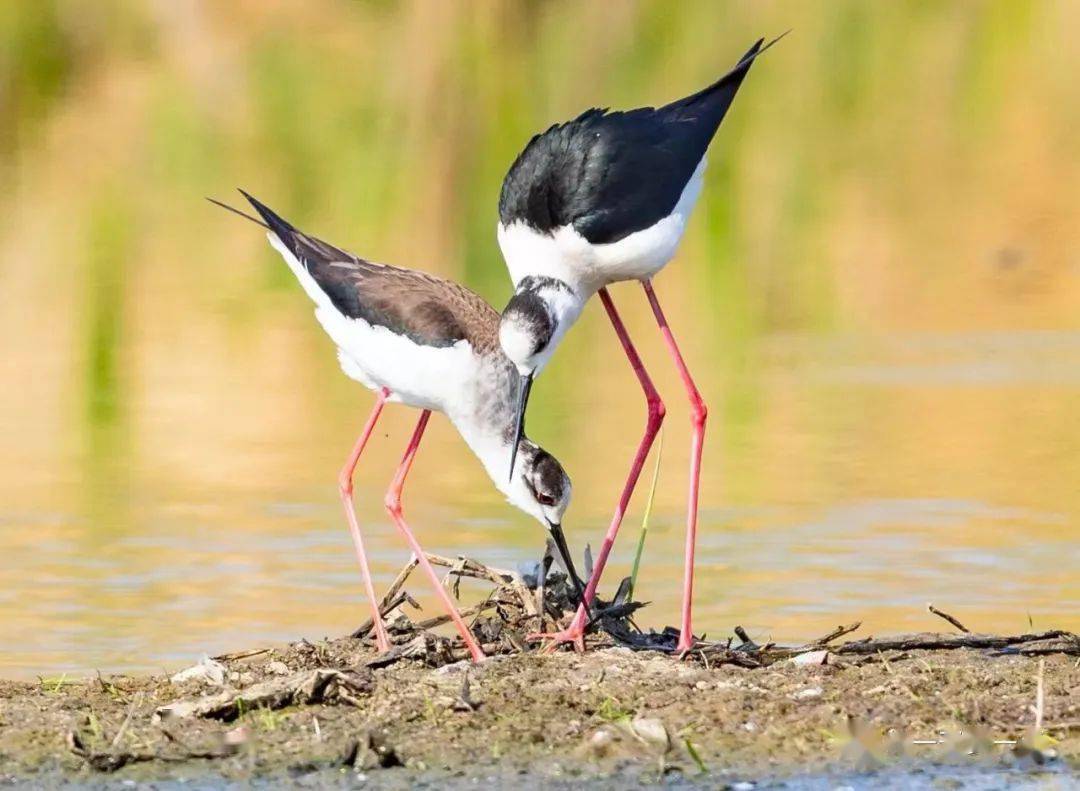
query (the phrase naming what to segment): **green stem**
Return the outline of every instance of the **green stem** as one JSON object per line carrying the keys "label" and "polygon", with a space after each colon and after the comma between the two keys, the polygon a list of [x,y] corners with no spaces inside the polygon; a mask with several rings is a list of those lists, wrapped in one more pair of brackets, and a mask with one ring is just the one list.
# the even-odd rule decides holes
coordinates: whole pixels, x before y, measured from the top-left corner
{"label": "green stem", "polygon": [[663,429],[661,428],[658,440],[655,464],[650,488],[634,558],[631,572],[629,596],[631,600],[635,589],[646,536],[658,482],[663,443]]}

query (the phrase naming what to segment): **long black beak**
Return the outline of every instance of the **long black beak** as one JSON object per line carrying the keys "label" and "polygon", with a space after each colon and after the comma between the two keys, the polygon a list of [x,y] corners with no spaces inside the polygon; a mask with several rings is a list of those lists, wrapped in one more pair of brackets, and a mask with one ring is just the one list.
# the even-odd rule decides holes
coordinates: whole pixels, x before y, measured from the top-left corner
{"label": "long black beak", "polygon": [[511,453],[511,459],[509,476],[509,480],[513,481],[513,474],[518,448],[524,434],[524,423],[525,413],[533,380],[533,372],[522,378],[518,396],[518,410],[515,431],[515,435]]}
{"label": "long black beak", "polygon": [[[577,596],[577,603],[582,604],[585,600],[585,592],[583,583],[576,571],[560,524],[548,522],[549,528],[563,564],[572,580]],[[586,605],[587,613],[590,608]]]}

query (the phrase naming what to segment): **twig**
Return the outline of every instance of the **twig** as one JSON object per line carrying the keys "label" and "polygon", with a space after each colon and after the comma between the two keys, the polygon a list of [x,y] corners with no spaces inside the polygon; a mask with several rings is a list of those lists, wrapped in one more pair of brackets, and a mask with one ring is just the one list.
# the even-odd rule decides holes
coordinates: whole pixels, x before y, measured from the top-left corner
{"label": "twig", "polygon": [[[513,572],[488,566],[467,558],[454,559],[431,553],[425,553],[430,563],[434,565],[452,568],[457,575],[481,579],[493,580],[499,584],[506,584],[511,583],[514,576]],[[462,561],[460,570],[454,568]]]}
{"label": "twig", "polygon": [[213,656],[212,659],[219,662],[226,662],[249,658],[269,652],[271,648],[254,649],[242,650],[224,654]]}
{"label": "twig", "polygon": [[856,622],[846,626],[841,625],[829,633],[822,637],[815,640],[808,644],[812,646],[823,646],[830,642],[855,631],[861,627],[861,622]]}
{"label": "twig", "polygon": [[1053,630],[1041,633],[1015,636],[1004,636],[973,634],[951,635],[928,633],[904,635],[889,638],[867,639],[848,642],[830,649],[835,653],[846,654],[875,654],[881,651],[936,650],[945,650],[965,648],[986,649],[1006,649],[1018,653],[1061,653],[1071,655],[1080,655],[1080,642],[1072,633],[1060,630]]}
{"label": "twig", "polygon": [[745,629],[740,625],[736,625],[733,630],[736,635],[743,643],[738,647],[744,650],[755,650],[758,646],[749,636]]}
{"label": "twig", "polygon": [[928,603],[927,608],[929,612],[945,620],[962,632],[966,633],[970,633],[970,630],[968,629],[953,616],[935,607],[932,603]]}
{"label": "twig", "polygon": [[[387,614],[403,604],[411,598],[407,592],[399,592],[392,601],[388,601],[385,597],[380,605],[380,617],[385,618]],[[370,617],[362,623],[350,636],[354,638],[364,638],[373,628],[374,624],[373,619]]]}
{"label": "twig", "polygon": [[396,595],[418,564],[418,562],[415,556],[411,556],[409,561],[402,569],[395,578],[387,590],[380,603],[379,607],[380,613],[387,612],[394,608],[388,604]]}
{"label": "twig", "polygon": [[1037,733],[1042,730],[1042,726],[1044,714],[1044,681],[1045,659],[1040,659],[1037,678],[1036,697],[1036,703],[1034,708],[1035,718],[1035,728]]}
{"label": "twig", "polygon": [[544,631],[545,595],[545,589],[547,576],[554,559],[554,541],[548,536],[545,546],[545,550],[537,571],[537,579],[536,600],[540,617],[540,631]]}
{"label": "twig", "polygon": [[521,601],[527,617],[532,617],[539,614],[539,610],[533,597],[529,592],[520,574],[515,572],[511,582],[511,586]]}
{"label": "twig", "polygon": [[492,589],[481,603],[481,604],[474,608],[475,614],[469,625],[470,632],[475,626],[481,613],[490,606],[495,604],[491,601],[497,591],[498,590]]}
{"label": "twig", "polygon": [[130,724],[136,707],[141,703],[143,695],[143,691],[139,691],[133,698],[127,712],[126,716],[111,743],[112,748],[118,747]]}
{"label": "twig", "polygon": [[[437,616],[418,622],[413,625],[415,630],[426,630],[436,627],[452,620],[451,615],[446,614]],[[459,614],[463,617],[469,616],[490,608],[496,606],[496,602],[485,600],[478,605],[460,610]]]}

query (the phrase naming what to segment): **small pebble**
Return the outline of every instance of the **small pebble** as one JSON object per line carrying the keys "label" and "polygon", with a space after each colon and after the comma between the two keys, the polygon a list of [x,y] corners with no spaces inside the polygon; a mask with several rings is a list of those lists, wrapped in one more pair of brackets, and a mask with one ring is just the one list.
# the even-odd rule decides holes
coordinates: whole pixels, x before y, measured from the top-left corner
{"label": "small pebble", "polygon": [[798,700],[804,700],[815,699],[821,697],[824,691],[819,687],[810,687],[795,693],[793,697]]}
{"label": "small pebble", "polygon": [[248,741],[251,732],[247,726],[240,726],[226,732],[224,736],[225,744],[234,746],[242,744]]}
{"label": "small pebble", "polygon": [[279,675],[287,675],[290,671],[287,665],[283,662],[279,660],[275,660],[268,663],[266,667],[267,672]]}

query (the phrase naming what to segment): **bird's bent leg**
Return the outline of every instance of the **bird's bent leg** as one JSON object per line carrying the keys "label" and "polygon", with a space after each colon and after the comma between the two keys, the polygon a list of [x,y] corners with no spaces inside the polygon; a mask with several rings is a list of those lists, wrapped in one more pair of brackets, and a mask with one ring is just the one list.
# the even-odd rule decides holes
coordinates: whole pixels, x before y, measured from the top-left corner
{"label": "bird's bent leg", "polygon": [[690,650],[694,641],[691,615],[693,592],[694,561],[697,525],[700,477],[704,435],[707,416],[707,408],[692,378],[658,301],[650,281],[646,280],[642,284],[662,335],[682,379],[690,405],[692,429],[687,525],[684,560],[684,573],[681,629],[677,650],[683,652]]}
{"label": "bird's bent leg", "polygon": [[474,661],[480,663],[485,657],[468,628],[421,547],[403,517],[401,502],[402,489],[407,475],[412,465],[418,447],[430,416],[430,410],[424,410],[421,415],[395,476],[386,494],[384,503],[387,511],[408,543],[421,568],[431,581],[436,593],[458,630]]}
{"label": "bird's bent leg", "polygon": [[[647,423],[606,535],[604,539],[593,572],[585,589],[585,603],[591,604],[595,596],[598,583],[643,467],[665,415],[665,407],[632,342],[606,288],[600,288],[599,295],[601,300],[646,397],[648,412]],[[571,624],[566,630],[552,635],[536,635],[532,637],[549,637],[558,642],[573,642],[580,650],[583,646],[583,638],[587,617],[587,611],[584,605],[579,607]]]}
{"label": "bird's bent leg", "polygon": [[385,653],[390,647],[383,621],[381,617],[362,537],[353,503],[353,473],[390,393],[386,388],[382,388],[377,394],[376,402],[351,452],[338,476],[338,485],[355,551],[361,570],[366,594],[370,602],[372,610],[372,621],[378,650]]}

